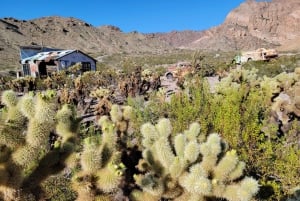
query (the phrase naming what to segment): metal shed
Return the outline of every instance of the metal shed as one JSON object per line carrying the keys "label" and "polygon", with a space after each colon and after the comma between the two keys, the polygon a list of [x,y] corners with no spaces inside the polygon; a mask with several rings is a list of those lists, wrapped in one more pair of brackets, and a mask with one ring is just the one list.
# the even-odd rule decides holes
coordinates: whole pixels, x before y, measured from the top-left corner
{"label": "metal shed", "polygon": [[81,72],[90,71],[96,71],[96,61],[95,59],[79,50],[67,50],[53,49],[47,48],[51,51],[43,51],[47,49],[42,49],[42,51],[39,51],[30,50],[30,48],[27,48],[27,54],[25,53],[21,49],[21,56],[22,72],[23,76],[28,76],[39,77],[43,78],[49,76],[53,72],[54,72],[66,69],[71,66],[77,63],[81,63]]}

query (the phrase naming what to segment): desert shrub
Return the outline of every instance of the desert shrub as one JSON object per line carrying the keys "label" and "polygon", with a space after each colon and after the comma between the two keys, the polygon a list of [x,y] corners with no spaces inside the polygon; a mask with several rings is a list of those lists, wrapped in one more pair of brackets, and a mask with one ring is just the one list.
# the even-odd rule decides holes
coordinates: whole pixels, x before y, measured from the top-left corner
{"label": "desert shrub", "polygon": [[211,103],[211,99],[212,97],[210,93],[208,84],[206,80],[201,77],[196,77],[187,84],[185,92],[181,92],[172,96],[170,102],[166,103],[167,111],[168,116],[174,125],[173,128],[175,132],[181,132],[187,128],[189,124],[195,121],[201,122],[201,128],[203,133],[208,133],[211,125],[211,115],[210,111]]}
{"label": "desert shrub", "polygon": [[211,124],[211,115],[210,110],[212,97],[210,93],[208,84],[204,78],[200,77],[195,77],[190,83],[186,83],[185,91],[181,91],[175,94],[173,94],[169,102],[165,102],[165,95],[163,91],[155,92],[151,94],[149,101],[145,101],[142,97],[132,98],[128,98],[128,104],[134,108],[135,113],[133,121],[135,125],[136,130],[145,122],[153,122],[157,121],[161,117],[168,117],[174,125],[173,128],[175,132],[181,132],[187,128],[189,124],[195,121],[201,122],[201,132],[206,133],[210,130]]}
{"label": "desert shrub", "polygon": [[159,66],[155,68],[155,73],[161,76],[163,76],[166,72],[166,68],[162,66]]}
{"label": "desert shrub", "polygon": [[295,119],[290,119],[291,124],[283,134],[281,128],[281,120],[277,118],[271,110],[271,106],[273,103],[272,98],[279,92],[277,76],[274,79],[265,77],[261,80],[257,79],[254,75],[244,70],[238,71],[236,70],[231,72],[228,77],[223,79],[217,89],[217,93],[214,96],[211,110],[213,114],[213,129],[221,134],[227,141],[230,146],[237,150],[242,159],[247,162],[247,171],[259,179],[262,185],[260,196],[270,200],[278,200],[287,194],[288,189],[295,188],[299,183],[298,179],[293,179],[299,177],[299,156],[300,158],[299,145],[296,143],[298,138],[295,129],[299,128],[299,120]]}
{"label": "desert shrub", "polygon": [[260,137],[261,130],[262,124],[260,119],[263,111],[262,98],[260,94],[255,88],[250,90],[246,84],[241,84],[241,86],[235,88],[233,87],[228,87],[225,94],[218,94],[214,95],[212,111],[214,116],[213,121],[214,130],[222,134],[226,140],[228,140],[229,144],[240,152],[242,159],[246,161],[249,160],[253,162],[255,159],[255,151],[257,142]]}
{"label": "desert shrub", "polygon": [[166,110],[165,108],[165,104],[163,103],[159,104],[151,98],[151,100],[146,102],[142,96],[137,96],[135,97],[129,97],[127,100],[127,104],[133,108],[133,113],[131,121],[132,126],[135,137],[138,139],[139,145],[140,147],[141,143],[141,136],[139,130],[140,127],[146,122],[156,122],[161,116],[165,116],[164,114]]}
{"label": "desert shrub", "polygon": [[241,95],[240,94],[236,89],[232,88],[227,90],[229,91],[228,92],[226,96],[219,95],[219,97],[217,94],[214,100],[213,107],[214,114],[213,123],[215,131],[219,133],[223,136],[228,140],[229,140],[231,146],[237,148],[240,142],[240,125],[241,121],[240,108]]}
{"label": "desert shrub", "polygon": [[275,129],[272,134],[270,130],[270,133],[273,139],[268,139],[262,140],[257,144],[258,148],[256,152],[256,156],[255,165],[251,168],[256,169],[261,181],[264,186],[272,186],[273,192],[268,199],[272,200],[278,200],[283,197],[288,195],[288,193],[291,189],[296,188],[300,184],[298,179],[300,174],[299,169],[300,169],[299,160],[300,152],[298,144],[288,144],[285,137],[278,137]]}
{"label": "desert shrub", "polygon": [[121,63],[121,67],[122,71],[126,74],[131,74],[133,71],[134,73],[134,71],[138,65],[137,64],[133,59],[129,58],[126,58],[122,60]]}
{"label": "desert shrub", "polygon": [[265,61],[251,61],[244,64],[243,63],[243,68],[247,69],[248,70],[254,68],[258,69],[258,76],[260,77],[264,76],[273,77],[283,72],[293,72],[294,70],[297,66],[297,61],[299,61],[300,57],[296,55],[294,56],[281,56],[278,58],[270,60],[269,62]]}
{"label": "desert shrub", "polygon": [[42,79],[37,78],[36,83],[36,89],[39,90],[46,90],[47,88],[46,84],[44,83]]}

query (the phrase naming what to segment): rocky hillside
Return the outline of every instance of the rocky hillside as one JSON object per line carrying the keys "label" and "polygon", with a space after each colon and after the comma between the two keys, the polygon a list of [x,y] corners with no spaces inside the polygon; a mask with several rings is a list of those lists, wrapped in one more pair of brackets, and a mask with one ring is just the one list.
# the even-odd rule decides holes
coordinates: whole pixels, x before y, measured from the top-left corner
{"label": "rocky hillside", "polygon": [[300,42],[300,0],[284,0],[262,1],[248,0],[227,15],[226,19],[222,25],[203,32],[199,38],[189,43],[181,46],[185,48],[198,48],[210,50],[238,50],[242,49],[246,50],[251,49],[255,49],[259,47],[275,47],[281,50],[285,51],[300,50],[299,42]]}
{"label": "rocky hillside", "polygon": [[110,26],[95,27],[83,21],[73,18],[51,17],[45,17],[28,21],[9,18],[0,19],[0,58],[1,62],[0,67],[7,65],[9,67],[18,66],[19,54],[19,46],[38,45],[42,45],[52,47],[68,49],[79,49],[95,57],[117,53],[125,52],[129,54],[156,53],[174,49],[170,45],[156,38],[152,34],[147,35],[141,34],[137,32],[123,33],[118,27]]}
{"label": "rocky hillside", "polygon": [[228,14],[223,24],[205,31],[175,31],[167,33],[162,33],[142,34],[137,32],[123,33],[118,27],[110,26],[95,27],[83,21],[74,18],[46,17],[28,21],[11,18],[6,18],[0,19],[0,70],[6,68],[17,68],[19,57],[19,46],[36,45],[34,44],[69,49],[79,49],[97,58],[106,55],[117,53],[135,54],[160,53],[174,50],[174,48],[211,50],[234,51],[255,49],[261,47],[274,47],[282,51],[300,51],[300,0],[277,0],[267,1],[247,0],[238,7]]}

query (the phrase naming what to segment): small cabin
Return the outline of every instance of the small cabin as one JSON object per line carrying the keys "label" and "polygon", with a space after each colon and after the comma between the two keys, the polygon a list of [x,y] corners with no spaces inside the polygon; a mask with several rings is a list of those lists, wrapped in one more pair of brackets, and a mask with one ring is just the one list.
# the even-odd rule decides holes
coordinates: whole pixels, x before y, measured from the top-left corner
{"label": "small cabin", "polygon": [[21,47],[21,60],[20,62],[22,66],[21,72],[23,76],[30,76],[44,78],[48,76],[53,72],[57,72],[58,71],[67,69],[67,68],[81,62],[81,73],[88,71],[96,71],[96,61],[95,59],[79,50],[67,50],[51,48],[43,47]]}

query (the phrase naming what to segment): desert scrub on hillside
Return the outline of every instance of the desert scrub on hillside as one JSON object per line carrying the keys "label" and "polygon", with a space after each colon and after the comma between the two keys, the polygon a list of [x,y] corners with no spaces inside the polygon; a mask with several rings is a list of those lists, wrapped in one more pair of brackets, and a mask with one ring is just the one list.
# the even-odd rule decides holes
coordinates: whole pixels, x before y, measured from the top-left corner
{"label": "desert scrub on hillside", "polygon": [[178,51],[167,53],[169,52],[158,54],[144,54],[138,55],[118,54],[114,54],[103,58],[103,63],[110,66],[115,66],[122,67],[122,63],[126,60],[126,57],[134,65],[130,67],[140,66],[145,67],[151,67],[168,64],[173,64],[178,62],[179,61],[186,60],[191,61],[193,52],[188,50],[178,50]]}
{"label": "desert scrub on hillside", "polygon": [[228,147],[218,134],[211,134],[206,137],[200,135],[200,125],[197,123],[190,124],[189,129],[185,130],[182,134],[172,134],[172,127],[169,119],[160,119],[157,124],[145,123],[141,128],[141,132],[143,136],[142,143],[144,149],[142,155],[143,157],[138,164],[138,168],[141,173],[134,176],[136,183],[142,190],[135,189],[131,194],[131,200],[158,200],[162,199],[183,200],[204,200],[208,200],[211,198],[224,198],[230,201],[249,200],[256,194],[259,188],[258,183],[254,178],[242,176],[246,163],[239,161],[236,150],[228,150]]}
{"label": "desert scrub on hillside", "polygon": [[[41,182],[67,165],[66,160],[71,154],[75,148],[77,124],[74,111],[66,105],[58,110],[56,102],[57,99],[55,91],[48,91],[43,93],[39,93],[35,96],[30,93],[25,95],[19,100],[13,91],[4,91],[2,95],[2,101],[5,105],[2,116],[0,134],[1,154],[0,158],[1,162],[1,186],[0,190],[2,199],[6,201],[9,200],[34,200],[39,199],[42,194],[43,190],[41,186]],[[56,141],[50,140],[55,136],[59,136]]]}

